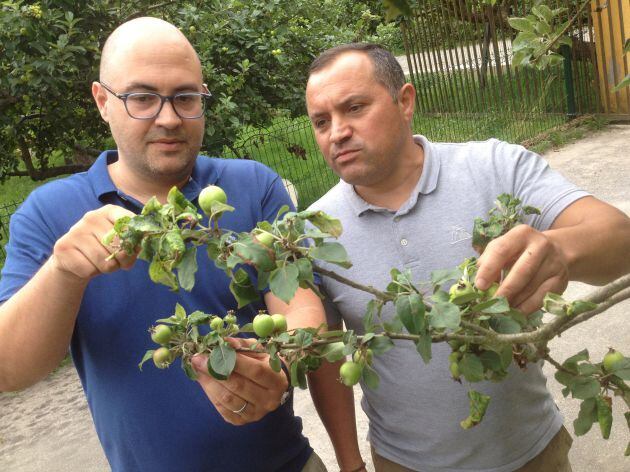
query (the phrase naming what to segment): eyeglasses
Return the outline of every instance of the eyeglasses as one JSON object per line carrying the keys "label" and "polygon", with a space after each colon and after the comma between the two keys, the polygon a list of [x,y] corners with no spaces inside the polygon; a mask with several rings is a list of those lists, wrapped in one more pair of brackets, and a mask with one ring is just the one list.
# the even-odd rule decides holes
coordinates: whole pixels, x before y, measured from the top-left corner
{"label": "eyeglasses", "polygon": [[211,93],[187,92],[179,93],[169,96],[164,96],[157,93],[149,92],[116,93],[109,87],[103,83],[99,82],[106,91],[123,101],[126,111],[131,118],[142,120],[147,120],[154,119],[161,111],[165,102],[170,101],[176,114],[183,119],[197,119],[204,115],[205,108],[205,101],[211,97]]}

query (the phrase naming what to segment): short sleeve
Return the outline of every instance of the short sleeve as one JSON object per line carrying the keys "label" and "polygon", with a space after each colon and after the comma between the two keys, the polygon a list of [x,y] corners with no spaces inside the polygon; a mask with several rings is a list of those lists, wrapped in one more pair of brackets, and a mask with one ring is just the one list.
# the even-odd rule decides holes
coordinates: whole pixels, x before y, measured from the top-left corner
{"label": "short sleeve", "polygon": [[548,230],[560,213],[577,200],[590,195],[569,181],[561,174],[550,167],[547,161],[537,154],[521,146],[500,142],[497,147],[498,154],[504,159],[514,160],[513,192],[524,204],[538,208],[542,214],[529,217],[528,224],[540,231]]}
{"label": "short sleeve", "polygon": [[49,229],[41,220],[28,215],[35,212],[31,203],[28,199],[23,205],[11,218],[9,227],[10,231],[9,241],[6,247],[6,258],[0,278],[0,302],[6,301],[31,279],[50,256],[56,239]]}

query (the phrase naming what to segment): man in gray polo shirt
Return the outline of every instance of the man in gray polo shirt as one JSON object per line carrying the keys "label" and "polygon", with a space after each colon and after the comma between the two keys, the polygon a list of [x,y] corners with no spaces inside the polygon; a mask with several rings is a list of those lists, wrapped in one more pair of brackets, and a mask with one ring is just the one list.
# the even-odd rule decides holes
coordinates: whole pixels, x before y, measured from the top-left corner
{"label": "man in gray polo shirt", "polygon": [[[570,279],[602,284],[630,271],[628,258],[618,256],[630,252],[630,221],[624,214],[579,189],[551,169],[543,159],[521,147],[494,140],[461,144],[433,143],[411,132],[415,93],[392,54],[374,45],[350,44],[327,50],[312,63],[306,91],[307,110],[319,145],[328,165],[343,179],[310,209],[320,209],[341,219],[345,231],[339,240],[347,249],[353,266],[341,274],[369,285],[384,287],[389,283],[389,268],[411,269],[415,282],[429,280],[431,271],[453,267],[474,254],[470,241],[474,217],[486,215],[498,194],[509,193],[540,209],[542,213],[490,244],[480,258],[476,285],[483,290],[499,279],[502,268],[512,268],[497,292],[527,314],[539,309],[546,291],[563,292]],[[458,423],[468,416],[467,390],[449,379],[447,358],[451,348],[443,344],[434,345],[432,362],[425,366],[411,342],[399,341],[393,349],[373,360],[382,382],[377,390],[364,389],[363,407],[370,420],[369,438],[376,470],[442,472],[570,471],[567,454],[571,443],[538,364],[523,371],[514,368],[506,381],[474,386],[493,399],[483,422],[472,430],[462,430]],[[362,332],[362,319],[369,295],[324,278],[329,323]],[[391,303],[382,312],[385,319],[393,317]]]}

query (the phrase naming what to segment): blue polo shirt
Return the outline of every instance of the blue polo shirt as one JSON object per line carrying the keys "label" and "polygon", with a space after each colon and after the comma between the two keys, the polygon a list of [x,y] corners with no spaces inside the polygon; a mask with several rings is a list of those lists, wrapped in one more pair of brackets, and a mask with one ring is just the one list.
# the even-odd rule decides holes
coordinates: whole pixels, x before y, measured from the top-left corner
{"label": "blue polo shirt", "polygon": [[[229,290],[229,280],[208,258],[204,250],[199,250],[195,288],[191,291],[171,292],[167,287],[154,284],[148,276],[148,263],[140,260],[129,270],[95,277],[88,285],[78,315],[71,343],[71,352],[83,386],[98,435],[112,469],[116,471],[188,472],[201,471],[300,471],[313,450],[303,436],[301,419],[294,416],[292,399],[259,421],[245,426],[233,426],[223,420],[197,383],[189,380],[177,362],[162,372],[149,363],[140,371],[137,366],[145,351],[155,347],[146,331],[158,318],[170,316],[178,302],[189,312],[198,310],[223,316],[228,309],[236,309],[236,303]],[[35,190],[11,218],[7,256],[0,280],[0,301],[6,300],[28,281],[48,258],[56,241],[87,212],[107,204],[118,205],[139,213],[141,204],[117,189],[109,177],[106,165],[118,159],[115,150],[102,153],[89,171],[49,183]],[[280,178],[268,168],[254,161],[218,159],[199,156],[189,181],[182,190],[185,196],[196,203],[200,190],[210,183],[222,187],[236,211],[222,216],[221,226],[236,231],[249,231],[257,221],[272,220],[282,205],[292,205]],[[238,323],[248,323],[263,305],[262,300],[237,311]]]}

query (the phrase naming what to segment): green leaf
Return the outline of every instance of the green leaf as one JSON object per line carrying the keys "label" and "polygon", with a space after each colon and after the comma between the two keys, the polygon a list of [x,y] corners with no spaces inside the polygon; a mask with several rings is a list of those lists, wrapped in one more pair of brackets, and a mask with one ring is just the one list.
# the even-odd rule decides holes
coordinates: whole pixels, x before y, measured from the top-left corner
{"label": "green leaf", "polygon": [[553,66],[557,66],[563,63],[564,59],[561,55],[555,53],[551,53],[547,55],[549,65],[553,67]]}
{"label": "green leaf", "polygon": [[148,215],[152,213],[158,212],[162,206],[155,196],[152,196],[146,203],[143,208],[141,212],[141,215]]}
{"label": "green leaf", "polygon": [[425,306],[422,298],[419,294],[413,293],[409,295],[402,295],[397,298],[395,304],[397,314],[404,326],[410,334],[418,334],[426,329],[425,316]]}
{"label": "green leaf", "polygon": [[536,30],[533,22],[526,18],[518,17],[511,17],[513,18],[508,18],[508,22],[511,27],[519,31],[527,32],[536,33]]}
{"label": "green leaf", "polygon": [[277,373],[281,371],[281,368],[282,362],[277,355],[277,354],[274,355],[269,357],[269,364],[272,370]]}
{"label": "green leaf", "polygon": [[212,218],[218,217],[220,215],[225,212],[232,212],[236,209],[233,206],[223,203],[219,201],[213,201],[211,204],[211,213],[210,213]]}
{"label": "green leaf", "polygon": [[163,261],[158,260],[154,259],[151,263],[149,267],[149,275],[152,281],[156,283],[162,284],[168,286],[171,290],[176,291],[178,290],[177,280],[175,276],[172,271],[166,268]]}
{"label": "green leaf", "polygon": [[308,220],[323,233],[327,233],[335,237],[339,237],[343,231],[342,225],[340,220],[332,217],[320,210],[313,210],[309,211],[303,211],[298,213],[297,216]]}
{"label": "green leaf", "polygon": [[503,334],[513,334],[521,332],[521,325],[509,317],[504,315],[493,315],[490,320],[490,325],[492,329],[498,333]]}
{"label": "green leaf", "polygon": [[543,302],[543,307],[546,312],[559,316],[565,316],[567,312],[568,304],[560,295],[550,292],[545,295]]}
{"label": "green leaf", "polygon": [[523,48],[514,52],[512,59],[512,67],[519,67],[529,65],[531,60],[532,52],[530,48]]}
{"label": "green leaf", "polygon": [[300,281],[308,281],[314,283],[314,279],[311,261],[306,258],[301,258],[294,262],[299,271],[299,277],[298,277]]}
{"label": "green leaf", "polygon": [[225,378],[229,377],[233,370],[236,362],[236,352],[228,343],[219,343],[212,351],[209,357],[208,363],[212,370],[211,374],[213,372]]}
{"label": "green leaf", "polygon": [[567,309],[567,316],[576,316],[582,313],[593,310],[597,307],[596,303],[581,301],[578,300],[570,303]]}
{"label": "green leaf", "polygon": [[597,421],[597,411],[595,398],[589,398],[581,402],[578,417],[573,422],[574,431],[577,436],[581,436],[587,433],[591,428],[593,423]]}
{"label": "green leaf", "polygon": [[428,332],[424,332],[420,334],[420,338],[416,343],[416,349],[418,353],[419,353],[425,364],[429,363],[432,357],[432,340],[431,336]]}
{"label": "green leaf", "polygon": [[178,266],[178,278],[179,284],[184,290],[189,291],[193,289],[195,282],[195,274],[197,270],[197,262],[196,258],[197,250],[197,246],[190,246],[185,252],[183,257]]}
{"label": "green leaf", "polygon": [[431,283],[435,286],[440,286],[450,281],[457,280],[462,276],[462,272],[458,267],[453,269],[449,269],[437,270],[431,272]]}
{"label": "green leaf", "polygon": [[364,365],[362,372],[362,379],[368,388],[373,389],[377,389],[380,383],[380,379],[376,371],[368,365]]}
{"label": "green leaf", "polygon": [[589,376],[600,372],[600,368],[592,364],[588,363],[582,363],[578,365],[578,370],[579,374],[585,376]]}
{"label": "green leaf", "polygon": [[461,320],[460,310],[456,305],[446,302],[439,302],[434,304],[429,314],[429,325],[436,329],[445,328],[454,330],[459,327]]}
{"label": "green leaf", "polygon": [[240,235],[239,240],[232,245],[235,254],[239,256],[245,264],[254,265],[259,271],[272,271],[276,266],[276,262],[274,258],[274,252],[270,249],[262,245],[253,239],[251,235],[244,233]]}
{"label": "green leaf", "polygon": [[448,293],[442,290],[437,290],[430,298],[430,300],[436,303],[440,302],[447,303],[449,302],[449,298],[450,298]]}
{"label": "green leaf", "polygon": [[198,379],[198,375],[191,365],[187,362],[181,361],[181,366],[185,373],[189,379],[195,381]]}
{"label": "green leaf", "polygon": [[548,23],[552,22],[554,16],[551,9],[547,5],[543,4],[538,4],[540,5],[533,6],[531,11],[539,18],[543,20]]}
{"label": "green leaf", "polygon": [[294,387],[298,387],[302,389],[305,389],[307,385],[306,374],[306,369],[303,363],[299,361],[294,361],[290,366],[290,371],[291,385]]}
{"label": "green leaf", "polygon": [[334,242],[325,242],[316,247],[311,247],[309,251],[309,256],[313,258],[322,260],[339,265],[345,268],[349,268],[352,265],[348,259],[347,253],[344,247],[340,243]]}
{"label": "green leaf", "polygon": [[287,263],[285,266],[279,267],[272,271],[270,275],[269,285],[272,293],[286,303],[289,303],[293,298],[298,287],[299,270],[294,263]]}
{"label": "green leaf", "polygon": [[212,317],[212,315],[204,313],[198,310],[189,315],[187,319],[188,326],[193,326],[193,325],[197,326],[203,324],[208,323]]}
{"label": "green leaf", "polygon": [[141,371],[144,363],[150,359],[152,359],[153,353],[156,351],[154,350],[147,350],[144,355],[141,361],[138,365],[138,367]]}
{"label": "green leaf", "polygon": [[345,358],[345,352],[344,354],[345,344],[342,342],[337,342],[333,343],[327,344],[321,348],[320,353],[327,361],[332,363],[341,360]]}
{"label": "green leaf", "polygon": [[597,396],[600,390],[600,385],[598,381],[590,377],[576,376],[573,381],[569,387],[574,398],[585,400],[593,397]]}
{"label": "green leaf", "polygon": [[465,378],[468,382],[477,382],[483,380],[484,376],[484,371],[482,362],[478,356],[474,354],[466,353],[463,357],[458,363],[460,372]]}
{"label": "green leaf", "polygon": [[572,371],[577,371],[577,364],[582,361],[589,360],[589,355],[588,350],[585,349],[570,357],[563,362],[562,366]]}
{"label": "green leaf", "polygon": [[269,282],[270,272],[266,272],[264,271],[260,272],[260,271],[258,272],[257,273],[257,288],[260,292],[261,291],[267,288],[269,284]]}
{"label": "green leaf", "polygon": [[500,348],[500,352],[499,353],[501,360],[501,365],[504,370],[508,368],[512,361],[513,351],[512,345],[505,345]]}
{"label": "green leaf", "polygon": [[502,297],[497,297],[478,304],[472,307],[471,310],[474,312],[480,312],[490,314],[504,313],[510,310],[509,304],[506,298],[501,296]]}
{"label": "green leaf", "polygon": [[385,22],[387,23],[392,21],[398,17],[402,15],[407,16],[411,16],[411,9],[407,0],[383,0],[383,5],[385,9]]}
{"label": "green leaf", "polygon": [[375,355],[381,355],[389,350],[394,347],[394,344],[390,338],[386,336],[382,335],[376,335],[369,343],[369,349],[370,347]]}
{"label": "green leaf", "polygon": [[614,367],[611,371],[618,377],[624,380],[630,380],[630,358],[625,358]]}
{"label": "green leaf", "polygon": [[239,308],[243,307],[255,301],[260,300],[260,293],[252,284],[246,271],[240,269],[234,273],[231,281],[229,287],[237,302]]}
{"label": "green leaf", "polygon": [[186,198],[180,190],[174,185],[169,192],[167,198],[167,202],[172,205],[175,210],[175,213],[178,214],[186,209],[186,208],[191,207],[195,208]]}
{"label": "green leaf", "polygon": [[363,316],[362,323],[365,331],[368,332],[372,330],[374,326],[374,318],[376,314],[380,312],[382,305],[379,301],[373,299],[368,302],[365,313]]}
{"label": "green leaf", "polygon": [[473,390],[468,391],[469,401],[469,416],[464,420],[460,424],[463,429],[468,429],[475,426],[481,422],[485,414],[490,401],[490,397]]}
{"label": "green leaf", "polygon": [[504,370],[501,357],[498,353],[490,350],[484,350],[479,356],[484,368],[491,371],[499,372]]}
{"label": "green leaf", "polygon": [[597,417],[601,432],[604,439],[609,439],[613,420],[612,409],[609,403],[600,395],[598,395],[595,400],[597,409]]}

